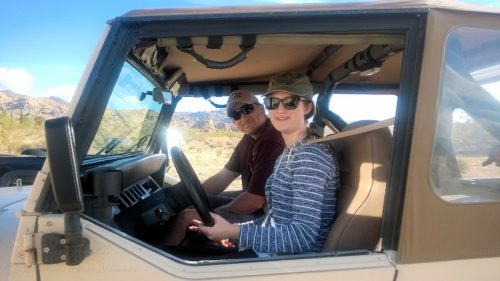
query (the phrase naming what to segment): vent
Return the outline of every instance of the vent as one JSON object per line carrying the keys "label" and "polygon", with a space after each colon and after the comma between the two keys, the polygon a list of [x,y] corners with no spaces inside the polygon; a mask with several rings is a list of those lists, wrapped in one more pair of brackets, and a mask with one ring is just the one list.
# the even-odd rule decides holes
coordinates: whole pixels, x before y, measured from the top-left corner
{"label": "vent", "polygon": [[154,188],[158,186],[152,178],[148,177],[145,181],[135,184],[125,189],[118,197],[120,204],[121,209],[130,207],[136,204],[149,196]]}

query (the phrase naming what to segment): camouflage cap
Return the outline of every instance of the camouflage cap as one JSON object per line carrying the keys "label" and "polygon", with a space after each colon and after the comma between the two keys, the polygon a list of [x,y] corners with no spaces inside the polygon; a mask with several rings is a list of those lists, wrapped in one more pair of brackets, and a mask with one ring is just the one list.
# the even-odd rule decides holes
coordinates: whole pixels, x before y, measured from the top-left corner
{"label": "camouflage cap", "polygon": [[273,76],[270,81],[265,95],[280,91],[281,92],[287,92],[297,96],[303,97],[307,100],[312,100],[313,94],[313,87],[309,79],[309,77],[301,73],[295,72],[285,72],[280,74]]}
{"label": "camouflage cap", "polygon": [[230,93],[227,103],[226,107],[228,116],[235,110],[238,108],[235,108],[236,104],[240,103],[241,104],[250,104],[259,103],[258,99],[255,96],[252,92],[242,89],[244,90],[237,90]]}

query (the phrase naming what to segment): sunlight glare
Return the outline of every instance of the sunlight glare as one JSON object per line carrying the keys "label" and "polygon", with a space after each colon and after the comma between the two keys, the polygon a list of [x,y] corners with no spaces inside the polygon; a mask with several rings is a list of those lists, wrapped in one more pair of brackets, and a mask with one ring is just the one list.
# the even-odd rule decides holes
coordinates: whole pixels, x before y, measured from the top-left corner
{"label": "sunlight glare", "polygon": [[167,131],[166,137],[167,139],[167,145],[169,152],[171,148],[175,146],[180,147],[182,143],[184,140],[184,138],[181,132],[178,130],[174,128],[169,128]]}

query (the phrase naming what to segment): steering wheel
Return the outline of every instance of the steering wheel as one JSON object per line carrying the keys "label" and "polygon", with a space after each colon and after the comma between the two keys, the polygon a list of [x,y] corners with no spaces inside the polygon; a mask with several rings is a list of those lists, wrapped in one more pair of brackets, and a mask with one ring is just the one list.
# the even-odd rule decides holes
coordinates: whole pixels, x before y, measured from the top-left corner
{"label": "steering wheel", "polygon": [[210,211],[213,211],[210,206],[207,196],[197,176],[188,160],[179,147],[171,147],[171,156],[177,171],[184,186],[201,219],[206,226],[213,226],[215,222],[214,221],[210,214]]}

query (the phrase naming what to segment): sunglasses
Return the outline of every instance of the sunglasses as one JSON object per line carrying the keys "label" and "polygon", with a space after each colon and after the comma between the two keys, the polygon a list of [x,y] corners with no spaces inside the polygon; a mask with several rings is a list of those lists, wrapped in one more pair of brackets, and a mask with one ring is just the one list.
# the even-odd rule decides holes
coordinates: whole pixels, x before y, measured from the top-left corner
{"label": "sunglasses", "polygon": [[293,110],[297,108],[300,101],[300,100],[304,100],[303,98],[293,95],[295,96],[291,96],[281,99],[273,97],[265,97],[264,100],[264,104],[266,109],[270,110],[274,110],[278,108],[280,103],[282,103],[285,109],[289,110]]}
{"label": "sunglasses", "polygon": [[255,108],[253,104],[248,104],[244,105],[238,109],[230,113],[229,117],[231,117],[234,121],[238,121],[241,117],[241,115],[247,115],[253,112],[254,108]]}

